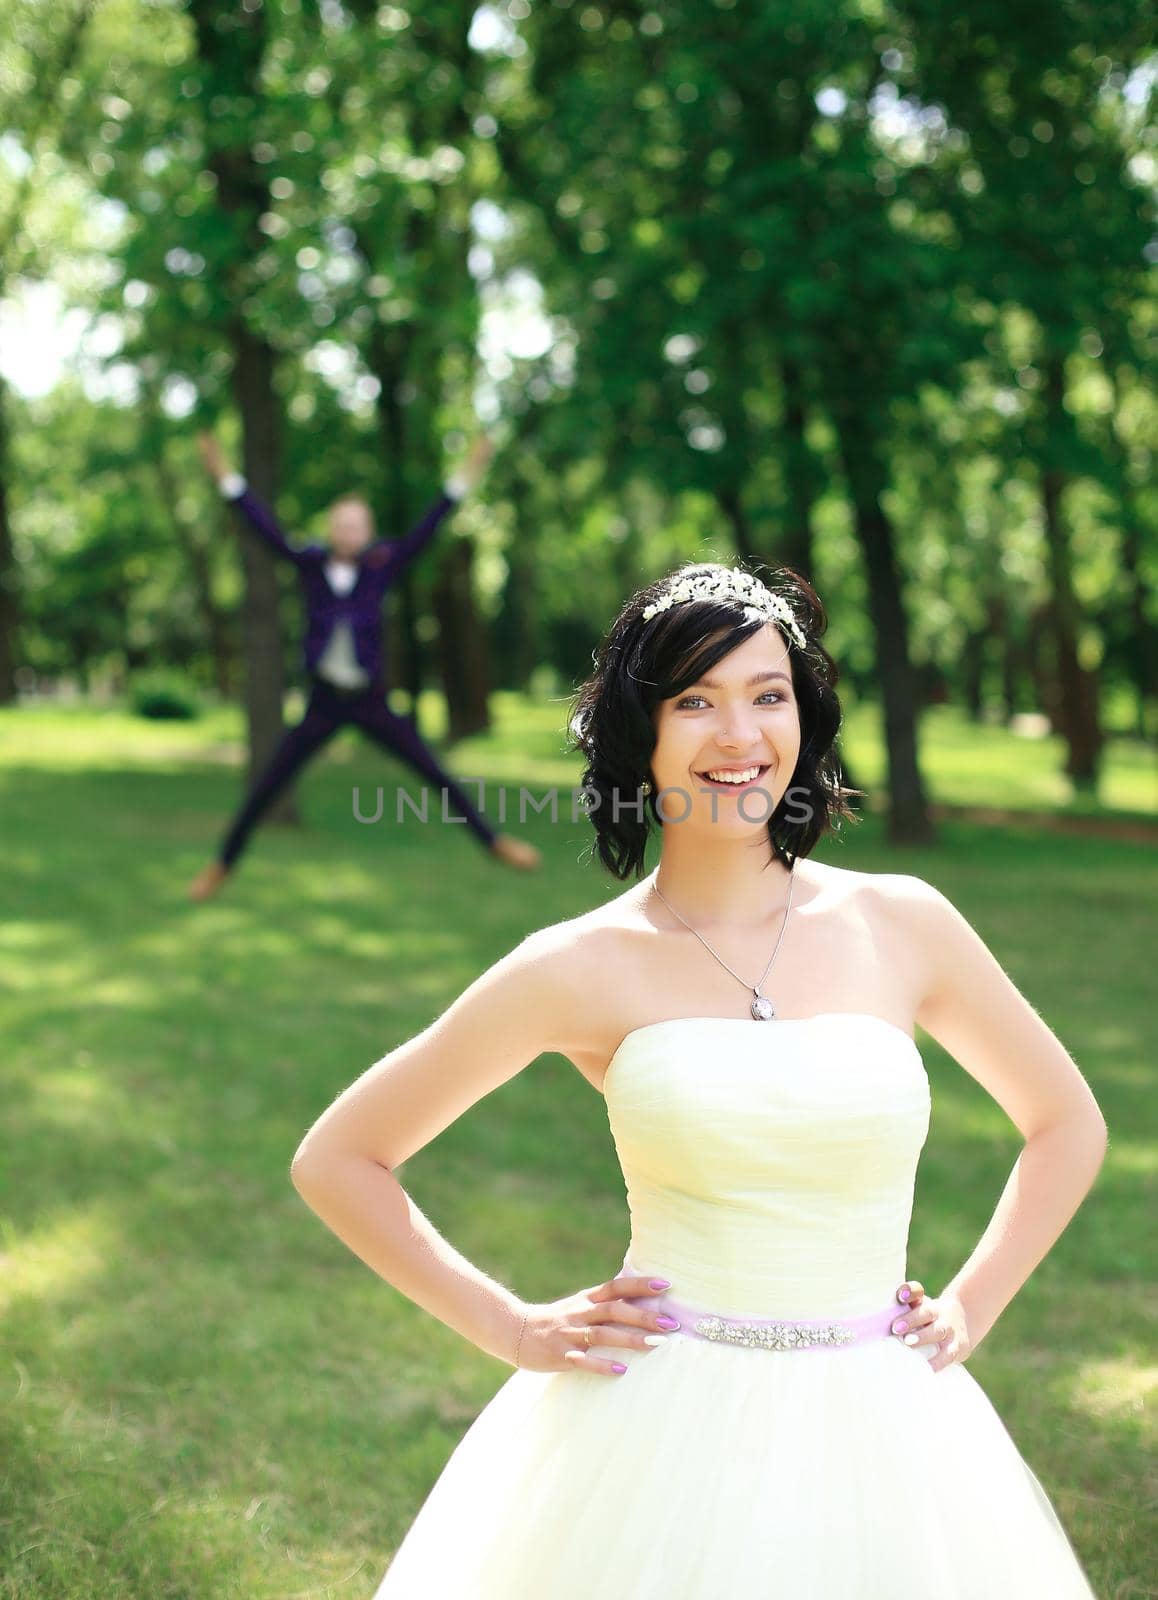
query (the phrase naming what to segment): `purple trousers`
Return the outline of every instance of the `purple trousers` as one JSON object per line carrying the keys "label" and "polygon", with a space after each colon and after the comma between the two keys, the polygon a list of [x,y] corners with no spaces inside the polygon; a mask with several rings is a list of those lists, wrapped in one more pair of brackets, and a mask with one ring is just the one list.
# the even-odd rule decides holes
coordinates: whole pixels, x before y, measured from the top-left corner
{"label": "purple trousers", "polygon": [[[342,726],[355,725],[386,753],[399,758],[440,790],[444,789],[478,838],[489,846],[498,834],[458,783],[443,768],[409,723],[389,709],[380,686],[354,690],[341,689],[319,678],[311,678],[311,692],[302,721],[285,733],[264,771],[258,777],[225,836],[218,858],[224,866],[231,868],[244,849],[254,827],[306,763]],[[441,815],[441,792],[435,814]]]}

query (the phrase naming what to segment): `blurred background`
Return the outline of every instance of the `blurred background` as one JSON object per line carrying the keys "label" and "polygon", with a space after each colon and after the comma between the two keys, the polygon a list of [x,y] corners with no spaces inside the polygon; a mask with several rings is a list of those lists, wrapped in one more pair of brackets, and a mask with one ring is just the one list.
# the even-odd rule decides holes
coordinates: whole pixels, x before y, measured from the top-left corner
{"label": "blurred background", "polygon": [[[220,903],[193,909],[182,893],[251,775],[301,707],[301,611],[291,574],[240,530],[198,461],[196,432],[208,427],[297,539],[324,536],[326,506],[346,490],[367,495],[384,537],[415,523],[481,427],[499,446],[489,474],[389,596],[390,696],[458,774],[542,792],[579,781],[566,745],[566,703],[610,619],[634,588],[690,558],[792,565],[818,588],[841,675],[847,777],[868,792],[858,824],[817,854],[864,871],[920,873],[958,903],[1082,1065],[1112,1126],[1098,1189],[973,1361],[1107,1597],[1153,1595],[1153,1533],[1141,1525],[1148,1258],[1137,1221],[1154,1180],[1152,955],[1158,804],[1158,498],[1153,471],[1158,52],[1149,7],[1129,1],[951,5],[942,0],[527,0],[415,7],[358,0],[0,0],[0,944],[8,1137],[0,1170],[2,1422],[0,1597],[367,1595],[450,1448],[505,1373],[370,1275],[308,1216],[287,1179],[295,1143],[333,1095],[527,933],[619,892],[590,866],[589,826],[507,818],[544,850],[544,871],[516,882],[457,830],[356,826],[350,791],[408,777],[347,733],[320,758]],[[602,1108],[567,1062],[547,1057],[423,1151],[406,1186],[462,1250],[529,1297],[552,1298],[606,1275],[623,1256],[623,1201]],[[1008,1119],[937,1046],[923,1039],[938,1108],[919,1183],[910,1272],[933,1287],[976,1243],[1019,1146]]]}

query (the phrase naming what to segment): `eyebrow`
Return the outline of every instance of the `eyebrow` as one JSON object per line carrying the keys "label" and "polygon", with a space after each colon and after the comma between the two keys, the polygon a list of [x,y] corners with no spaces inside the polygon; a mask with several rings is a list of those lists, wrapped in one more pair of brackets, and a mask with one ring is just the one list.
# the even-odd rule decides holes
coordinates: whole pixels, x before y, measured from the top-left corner
{"label": "eyebrow", "polygon": [[[766,670],[757,673],[748,679],[747,686],[752,687],[767,681],[780,680],[791,685],[791,679],[783,672],[772,670]],[[704,677],[697,681],[696,686],[707,687],[711,689],[717,689],[722,686],[714,680]]]}

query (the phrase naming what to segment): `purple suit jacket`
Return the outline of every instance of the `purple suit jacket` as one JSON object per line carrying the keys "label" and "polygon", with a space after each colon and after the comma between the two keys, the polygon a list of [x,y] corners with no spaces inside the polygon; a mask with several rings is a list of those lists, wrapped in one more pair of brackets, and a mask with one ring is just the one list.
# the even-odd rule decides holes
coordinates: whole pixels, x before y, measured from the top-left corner
{"label": "purple suit jacket", "polygon": [[327,546],[317,543],[297,547],[289,542],[271,510],[247,488],[230,500],[244,515],[250,526],[274,552],[292,563],[296,569],[308,610],[303,654],[307,671],[312,674],[323,654],[335,624],[345,620],[351,628],[356,659],[369,676],[372,687],[382,689],[385,684],[383,598],[403,568],[427,546],[442,520],[459,502],[445,492],[406,535],[395,541],[376,541],[358,557],[359,577],[347,595],[334,592],[324,572],[331,555]]}

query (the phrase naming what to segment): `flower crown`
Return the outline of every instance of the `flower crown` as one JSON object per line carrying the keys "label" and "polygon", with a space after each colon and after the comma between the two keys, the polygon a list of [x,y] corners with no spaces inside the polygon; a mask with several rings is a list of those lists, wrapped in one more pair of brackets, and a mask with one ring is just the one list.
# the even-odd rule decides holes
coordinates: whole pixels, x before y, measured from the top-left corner
{"label": "flower crown", "polygon": [[793,612],[785,599],[769,590],[758,578],[740,569],[731,568],[680,579],[658,600],[651,603],[642,610],[642,619],[646,621],[675,605],[694,601],[736,601],[743,607],[745,619],[749,621],[771,621],[783,626],[800,649],[806,648],[806,638]]}

